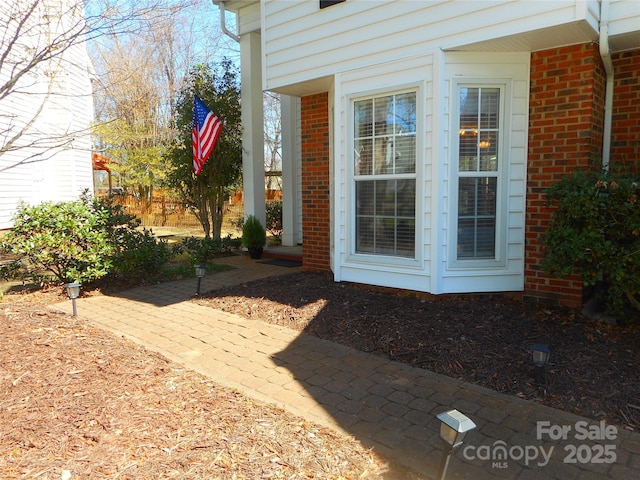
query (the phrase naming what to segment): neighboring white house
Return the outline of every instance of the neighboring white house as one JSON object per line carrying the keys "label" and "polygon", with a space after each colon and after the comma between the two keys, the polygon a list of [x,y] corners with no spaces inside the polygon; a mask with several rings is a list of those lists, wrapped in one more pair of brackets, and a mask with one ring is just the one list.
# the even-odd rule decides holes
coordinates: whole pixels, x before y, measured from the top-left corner
{"label": "neighboring white house", "polygon": [[[91,76],[91,65],[84,42],[76,41],[71,46],[30,68],[21,77],[17,73],[55,41],[63,36],[75,31],[83,12],[68,8],[72,4],[66,0],[48,0],[37,2],[34,10],[29,12],[30,3],[18,0],[5,0],[0,7],[0,32],[2,36],[0,74],[0,229],[10,228],[16,207],[21,200],[31,205],[46,201],[75,200],[86,189],[93,190],[90,124],[93,119],[93,106]],[[18,23],[26,18],[25,24]]]}
{"label": "neighboring white house", "polygon": [[[583,298],[580,279],[557,280],[547,277],[540,267],[541,238],[551,214],[544,204],[544,188],[576,168],[584,168],[599,157],[605,162],[638,162],[632,158],[640,125],[640,2],[634,0],[498,1],[337,1],[229,0],[215,2],[237,14],[236,34],[241,47],[246,209],[261,216],[263,209],[261,89],[283,94],[283,161],[285,228],[284,238],[296,230],[297,211],[301,211],[303,263],[307,269],[330,269],[337,280],[434,293],[511,292],[577,306]],[[297,178],[301,178],[301,192],[297,191]]]}

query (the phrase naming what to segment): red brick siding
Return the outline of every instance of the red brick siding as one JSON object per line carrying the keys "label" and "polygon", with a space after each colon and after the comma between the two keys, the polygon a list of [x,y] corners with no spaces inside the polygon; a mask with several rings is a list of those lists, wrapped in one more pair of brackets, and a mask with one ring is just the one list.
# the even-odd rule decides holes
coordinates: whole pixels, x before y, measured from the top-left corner
{"label": "red brick siding", "polygon": [[301,98],[302,193],[303,266],[306,271],[330,270],[330,209],[329,124],[328,93],[322,93]]}
{"label": "red brick siding", "polygon": [[529,136],[525,262],[525,297],[550,300],[569,306],[579,306],[582,302],[582,282],[577,276],[560,279],[549,278],[541,268],[543,253],[540,238],[548,228],[552,211],[546,204],[545,189],[577,168],[589,168],[601,159],[605,79],[597,44],[583,44],[532,53],[531,60]]}
{"label": "red brick siding", "polygon": [[638,172],[640,160],[640,50],[613,54],[612,59],[614,66],[614,93],[610,163],[612,167],[621,166],[633,168],[634,172]]}

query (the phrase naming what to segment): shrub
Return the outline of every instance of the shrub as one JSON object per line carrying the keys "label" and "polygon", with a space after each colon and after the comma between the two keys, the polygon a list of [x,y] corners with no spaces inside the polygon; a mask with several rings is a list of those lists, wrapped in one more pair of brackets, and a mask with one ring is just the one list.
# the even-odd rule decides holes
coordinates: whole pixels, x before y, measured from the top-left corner
{"label": "shrub", "polygon": [[3,250],[24,260],[21,265],[26,277],[40,283],[47,281],[51,275],[62,282],[89,282],[103,277],[110,273],[130,277],[136,277],[157,271],[169,258],[169,250],[165,242],[158,242],[150,231],[138,229],[140,222],[133,216],[125,213],[123,207],[113,203],[113,199],[93,199],[84,194],[79,201],[55,203],[49,202],[34,206],[20,205],[14,217],[14,228],[3,238]]}
{"label": "shrub", "polygon": [[604,288],[604,303],[607,312],[620,315],[629,304],[640,310],[640,285],[640,181],[632,175],[578,172],[553,185],[547,192],[549,202],[557,205],[549,228],[542,240],[545,250],[544,267],[547,272],[560,276],[576,273],[582,277],[585,285],[594,285],[601,281]]}
{"label": "shrub", "polygon": [[126,213],[124,207],[116,203],[112,197],[102,198],[93,198],[83,195],[81,201],[91,206],[100,222],[99,228],[104,231],[113,247],[113,268],[110,272],[124,277],[135,278],[158,272],[165,263],[170,259],[171,253],[166,242],[155,238],[151,230],[140,229],[140,220],[133,215]]}
{"label": "shrub", "polygon": [[273,243],[279,245],[282,240],[283,223],[282,218],[282,200],[274,200],[266,203],[266,228],[272,236]]}
{"label": "shrub", "polygon": [[160,271],[163,266],[171,257],[171,253],[166,241],[157,240],[154,236],[151,230],[143,229],[142,231],[136,230],[124,230],[119,232],[117,251],[113,259],[114,269],[114,273],[129,278],[140,278],[150,274],[154,274]]}
{"label": "shrub", "polygon": [[262,248],[266,241],[266,232],[260,221],[253,215],[249,215],[244,223],[242,233],[242,245],[248,249],[255,249]]}
{"label": "shrub", "polygon": [[102,220],[87,203],[81,201],[56,203],[48,202],[35,206],[20,205],[15,215],[13,229],[3,238],[3,249],[27,260],[21,264],[27,271],[27,277],[37,282],[45,282],[51,274],[62,282],[80,281],[85,282],[102,277],[112,269],[112,256],[114,252],[114,245],[109,241],[109,237],[101,226]]}
{"label": "shrub", "polygon": [[182,242],[174,247],[174,253],[179,254],[184,252],[188,255],[192,266],[197,264],[206,263],[212,260],[221,254],[228,254],[240,248],[240,239],[229,236],[219,239],[215,239],[208,237],[201,238],[191,237],[184,238]]}

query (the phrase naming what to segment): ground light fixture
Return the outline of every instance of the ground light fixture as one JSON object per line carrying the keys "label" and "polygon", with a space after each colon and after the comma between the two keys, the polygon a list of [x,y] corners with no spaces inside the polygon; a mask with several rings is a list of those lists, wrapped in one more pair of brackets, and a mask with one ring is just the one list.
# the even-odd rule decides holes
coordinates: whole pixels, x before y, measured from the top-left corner
{"label": "ground light fixture", "polygon": [[532,361],[536,368],[536,382],[539,384],[545,384],[545,369],[548,363],[550,358],[551,350],[549,346],[545,344],[536,344],[531,347],[532,355]]}
{"label": "ground light fixture", "polygon": [[76,299],[79,297],[81,284],[77,282],[72,283],[65,284],[65,288],[68,296],[72,301],[73,311],[73,317],[77,316],[77,312]]}
{"label": "ground light fixture", "polygon": [[204,276],[205,276],[207,268],[207,266],[203,264],[200,264],[195,266],[195,273],[198,279],[196,295],[200,295],[201,281]]}
{"label": "ground light fixture", "polygon": [[453,409],[439,414],[437,416],[441,423],[440,430],[440,436],[445,443],[445,448],[444,448],[438,475],[438,480],[444,480],[449,463],[451,455],[454,449],[458,447],[462,444],[467,432],[475,428],[476,424],[468,417],[457,410]]}

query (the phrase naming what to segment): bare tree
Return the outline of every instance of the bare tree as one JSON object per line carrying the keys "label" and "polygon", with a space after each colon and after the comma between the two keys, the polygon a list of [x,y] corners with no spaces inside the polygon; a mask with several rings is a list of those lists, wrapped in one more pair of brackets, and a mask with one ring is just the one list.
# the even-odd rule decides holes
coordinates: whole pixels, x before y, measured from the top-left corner
{"label": "bare tree", "polygon": [[57,150],[68,147],[80,136],[89,136],[88,128],[63,123],[53,128],[43,123],[45,115],[73,101],[75,93],[60,87],[79,70],[92,68],[85,52],[85,43],[99,40],[106,35],[134,33],[140,29],[139,17],[162,18],[169,7],[161,0],[151,0],[144,2],[123,2],[118,0],[88,1],[86,10],[84,0],[3,0],[0,4],[0,172],[26,164],[45,160]]}
{"label": "bare tree", "polygon": [[96,45],[94,52],[94,62],[97,68],[101,86],[96,97],[99,103],[96,132],[104,146],[107,155],[118,163],[112,169],[120,173],[122,185],[135,192],[143,208],[149,205],[156,187],[162,183],[167,171],[162,153],[175,137],[173,118],[177,92],[181,90],[184,77],[191,66],[203,58],[208,59],[214,56],[221,35],[211,31],[200,31],[198,11],[203,10],[200,4],[185,0],[181,2],[175,1],[172,8],[160,19],[150,16],[140,17],[139,22],[143,26],[137,35],[114,35]]}
{"label": "bare tree", "polygon": [[281,119],[281,104],[279,95],[271,92],[265,92],[263,100],[265,121],[264,120],[265,168],[267,179],[266,189],[272,189],[281,188],[281,175],[282,165],[281,138],[282,134]]}

